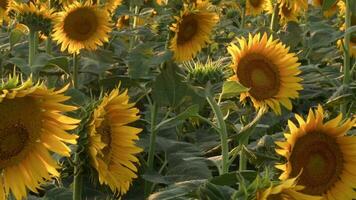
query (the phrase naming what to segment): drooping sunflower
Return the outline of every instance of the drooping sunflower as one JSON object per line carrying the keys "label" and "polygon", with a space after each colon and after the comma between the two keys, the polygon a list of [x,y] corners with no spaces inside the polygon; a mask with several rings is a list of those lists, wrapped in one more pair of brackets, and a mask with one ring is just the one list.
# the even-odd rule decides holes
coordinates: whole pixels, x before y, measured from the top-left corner
{"label": "drooping sunflower", "polygon": [[4,21],[8,21],[9,20],[8,13],[8,9],[10,4],[12,0],[1,0],[0,3],[0,22]]}
{"label": "drooping sunflower", "polygon": [[104,8],[110,12],[110,13],[114,12],[119,5],[121,5],[122,1],[123,0],[106,0],[105,5],[104,3]]}
{"label": "drooping sunflower", "polygon": [[267,5],[268,2],[269,4],[269,0],[246,0],[246,15],[249,15],[256,16],[262,13],[265,9]]}
{"label": "drooping sunflower", "polygon": [[53,9],[49,9],[45,3],[38,2],[37,1],[35,5],[33,2],[25,3],[18,3],[14,0],[9,6],[8,10],[15,12],[18,20],[20,23],[25,25],[31,30],[36,31],[40,31],[46,35],[48,35],[51,31],[52,27],[52,23],[56,15],[55,14]]}
{"label": "drooping sunflower", "polygon": [[180,17],[175,17],[177,22],[173,24],[170,29],[175,33],[174,36],[170,42],[170,48],[174,54],[174,59],[177,61],[186,61],[192,59],[206,44],[210,42],[210,36],[212,33],[214,27],[217,23],[219,19],[218,15],[214,12],[209,11],[208,8],[210,4],[207,2],[197,4],[192,7],[185,5],[184,11],[181,13]]}
{"label": "drooping sunflower", "polygon": [[[356,35],[353,33],[352,33],[350,38],[349,49],[350,54],[352,57],[356,57]],[[341,0],[338,4],[340,11],[339,9],[339,14],[345,21],[345,3],[342,1]],[[356,14],[351,14],[351,22],[350,26],[355,26],[356,24]],[[337,43],[338,46],[341,51],[343,51],[343,49],[342,40],[338,40]],[[341,31],[345,31],[346,24],[344,22],[340,28]]]}
{"label": "drooping sunflower", "polygon": [[109,35],[110,30],[111,32],[111,26],[109,14],[107,11],[89,3],[84,3],[74,2],[66,7],[65,6],[65,10],[59,13],[55,23],[54,28],[53,39],[57,41],[58,44],[61,44],[61,51],[65,51],[67,48],[69,53],[79,53],[81,49],[94,50],[108,41]]}
{"label": "drooping sunflower", "polygon": [[341,114],[335,118],[324,123],[324,112],[320,104],[316,110],[310,109],[307,119],[305,120],[299,115],[294,115],[299,124],[299,128],[291,121],[288,122],[290,132],[285,134],[286,142],[275,142],[280,148],[275,151],[287,159],[287,163],[275,166],[283,171],[280,177],[281,181],[300,174],[298,184],[305,186],[302,192],[306,194],[323,196],[327,200],[355,199],[356,195],[356,191],[352,188],[356,188],[356,175],[354,172],[356,165],[354,159],[356,156],[355,145],[356,147],[356,136],[346,136],[347,131],[354,125],[356,119],[348,119],[342,123],[342,116]]}
{"label": "drooping sunflower", "polygon": [[139,119],[138,113],[139,111],[132,103],[128,103],[129,97],[126,91],[120,94],[119,89],[115,89],[109,94],[104,97],[101,102],[93,112],[92,120],[89,126],[89,153],[92,165],[98,173],[100,183],[108,185],[113,192],[119,195],[125,194],[128,190],[133,179],[136,178],[137,167],[134,164],[139,162],[135,155],[143,150],[135,144],[135,140],[139,140],[137,134],[142,130],[131,126],[129,124]]}
{"label": "drooping sunflower", "polygon": [[292,178],[281,182],[280,184],[272,186],[264,190],[257,191],[256,200],[322,200],[322,197],[318,196],[307,195],[300,192],[304,187],[299,185],[297,185],[297,178]]}
{"label": "drooping sunflower", "polygon": [[[323,13],[323,15],[326,17],[330,17],[337,13],[338,9],[338,0],[337,0],[332,7],[327,10],[326,9]],[[317,7],[322,7],[323,3],[323,0],[313,0],[313,5]]]}
{"label": "drooping sunflower", "polygon": [[[302,12],[295,2],[294,1],[286,0],[278,0],[279,11],[280,21],[279,21],[281,25],[286,25],[289,21],[293,21],[297,22],[298,20],[298,18]],[[266,9],[270,15],[274,13],[274,6],[272,2],[270,0],[266,6]]]}
{"label": "drooping sunflower", "polygon": [[236,74],[229,79],[238,81],[250,90],[240,95],[240,101],[244,101],[248,97],[252,100],[253,104],[256,109],[266,106],[270,107],[275,113],[280,114],[281,110],[280,104],[290,110],[292,109],[291,99],[297,98],[299,95],[298,91],[303,88],[300,82],[302,79],[296,76],[302,72],[298,68],[299,66],[298,59],[294,53],[289,53],[289,48],[277,40],[273,40],[272,35],[268,38],[266,33],[261,37],[259,33],[254,36],[250,35],[248,39],[244,38],[238,38],[239,47],[234,44],[228,47],[228,51],[231,55],[233,64],[231,66],[235,73]]}
{"label": "drooping sunflower", "polygon": [[58,170],[59,166],[49,152],[57,153],[62,156],[70,156],[71,149],[64,143],[76,144],[77,136],[66,132],[75,129],[80,120],[65,116],[63,112],[76,110],[76,107],[65,105],[63,102],[71,98],[63,94],[68,87],[56,91],[49,89],[42,83],[33,84],[31,77],[21,84],[17,75],[13,77],[9,77],[7,82],[0,83],[0,179],[0,199],[6,199],[11,194],[18,200],[24,199],[27,195],[27,190],[37,193],[40,185],[51,178],[60,176]]}

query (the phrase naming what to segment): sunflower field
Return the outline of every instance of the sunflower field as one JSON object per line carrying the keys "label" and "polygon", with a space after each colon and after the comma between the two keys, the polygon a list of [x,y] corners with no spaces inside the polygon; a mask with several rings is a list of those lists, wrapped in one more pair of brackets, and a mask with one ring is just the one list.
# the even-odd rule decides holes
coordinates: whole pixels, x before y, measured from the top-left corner
{"label": "sunflower field", "polygon": [[138,200],[356,200],[356,0],[0,0],[0,142],[0,200],[107,200],[111,199]]}

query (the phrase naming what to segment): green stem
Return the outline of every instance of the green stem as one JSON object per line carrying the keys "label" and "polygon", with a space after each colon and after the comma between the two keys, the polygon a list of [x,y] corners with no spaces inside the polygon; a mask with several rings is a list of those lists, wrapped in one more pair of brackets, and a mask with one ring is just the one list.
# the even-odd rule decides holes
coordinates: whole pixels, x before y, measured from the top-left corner
{"label": "green stem", "polygon": [[[156,130],[157,111],[158,109],[156,103],[153,103],[153,105],[151,105],[151,113],[150,132],[150,139],[149,150],[148,154],[147,167],[149,170],[153,170],[154,162],[154,158],[156,146],[157,128]],[[145,183],[145,197],[147,197],[151,192],[152,187],[152,183],[151,183],[147,181]]]}
{"label": "green stem", "polygon": [[36,37],[37,33],[31,29],[30,29],[28,38],[29,46],[29,54],[28,63],[30,67],[33,65],[36,53]]}
{"label": "green stem", "polygon": [[73,87],[77,89],[78,87],[78,58],[79,60],[78,55],[79,54],[75,53],[73,55],[73,70],[72,79]]}
{"label": "green stem", "polygon": [[[243,171],[246,170],[247,166],[247,156],[245,150],[244,152],[244,148],[242,148],[242,150],[240,152],[239,167],[239,171]],[[249,136],[245,136],[247,137],[242,141],[241,141],[239,145],[242,147],[243,145],[246,146],[248,144]]]}
{"label": "green stem", "polygon": [[246,15],[246,9],[244,6],[242,9],[241,21],[240,28],[243,29],[245,25]]}
{"label": "green stem", "polygon": [[278,17],[279,13],[279,4],[276,2],[274,6],[274,8],[271,18],[270,27],[271,31],[273,31],[277,30],[278,21],[279,21],[278,19],[279,15]]}
{"label": "green stem", "polygon": [[48,35],[46,41],[46,53],[48,54],[52,54],[52,39],[51,35]]}
{"label": "green stem", "polygon": [[[73,200],[81,200],[82,198],[81,193],[82,195],[82,186],[83,182],[81,174],[80,152],[79,149],[78,149],[74,156],[74,172],[73,191]],[[77,89],[78,87],[78,57],[77,53],[74,53],[73,56],[73,69],[72,80],[73,88]]]}
{"label": "green stem", "polygon": [[79,157],[79,153],[78,150],[75,154],[74,163],[74,173],[73,190],[73,200],[81,200],[82,198],[82,192],[83,178],[81,175],[81,166]]}
{"label": "green stem", "polygon": [[221,146],[222,155],[222,159],[221,174],[223,174],[228,173],[229,169],[229,155],[228,140],[228,136],[226,126],[226,124],[224,120],[224,117],[220,108],[214,98],[209,94],[206,98],[214,113],[217,119],[217,123],[219,130]]}
{"label": "green stem", "polygon": [[[350,67],[351,63],[350,52],[350,41],[351,35],[349,34],[345,34],[344,41],[345,50],[344,51],[344,59],[343,76],[344,74],[343,81],[343,85],[347,87],[350,83],[351,79]],[[348,29],[351,25],[351,15],[350,0],[346,0],[346,6],[345,25],[345,30],[349,30]],[[341,112],[342,113],[343,113],[345,117],[347,113],[347,103],[342,103],[340,108]]]}

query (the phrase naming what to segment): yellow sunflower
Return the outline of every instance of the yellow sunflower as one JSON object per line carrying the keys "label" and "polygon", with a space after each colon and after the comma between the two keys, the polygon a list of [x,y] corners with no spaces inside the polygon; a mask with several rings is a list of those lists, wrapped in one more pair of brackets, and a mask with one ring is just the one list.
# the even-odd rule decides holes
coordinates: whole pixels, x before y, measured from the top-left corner
{"label": "yellow sunflower", "polygon": [[119,89],[115,89],[109,94],[104,97],[98,107],[93,111],[92,120],[89,126],[89,149],[88,147],[92,165],[97,171],[99,176],[99,183],[108,185],[112,191],[120,195],[125,194],[128,190],[134,178],[136,178],[137,167],[134,164],[139,162],[135,155],[143,150],[134,143],[138,138],[137,134],[142,130],[129,125],[127,125],[139,119],[138,113],[139,111],[132,103],[128,103],[129,97],[127,94],[127,90],[120,94]]}
{"label": "yellow sunflower", "polygon": [[[338,9],[338,1],[336,1],[334,5],[330,8],[327,10],[323,12],[323,15],[326,17],[330,17],[337,13]],[[317,7],[322,7],[323,3],[323,0],[313,0],[313,5]]]}
{"label": "yellow sunflower", "polygon": [[46,34],[47,36],[50,32],[52,27],[52,23],[55,17],[55,14],[53,9],[49,9],[45,3],[36,2],[38,3],[34,4],[33,2],[25,3],[18,3],[14,0],[9,6],[8,10],[15,12],[17,16],[19,22],[25,25],[30,29],[34,31],[40,31]]}
{"label": "yellow sunflower", "polygon": [[81,49],[94,50],[108,41],[109,35],[111,28],[109,13],[105,10],[93,5],[86,3],[73,2],[73,3],[67,6],[64,11],[60,12],[55,24],[54,27],[53,39],[57,41],[58,44],[61,44],[61,51],[65,51],[67,48],[69,53],[79,53]]}
{"label": "yellow sunflower", "polygon": [[290,133],[285,134],[286,142],[275,142],[281,148],[276,150],[277,153],[283,156],[287,159],[287,163],[275,166],[279,169],[284,170],[279,179],[284,180],[290,177],[293,177],[301,173],[297,183],[306,187],[301,191],[306,194],[323,196],[327,200],[341,200],[354,199],[356,196],[356,191],[352,188],[356,188],[356,174],[354,170],[356,166],[355,160],[356,154],[356,136],[346,136],[348,130],[354,125],[356,119],[348,119],[341,123],[342,119],[341,114],[335,118],[324,123],[324,112],[320,104],[316,110],[310,109],[307,119],[305,121],[300,115],[294,115],[299,124],[298,128],[292,121],[288,121]]}
{"label": "yellow sunflower", "polygon": [[288,179],[275,186],[272,186],[264,190],[257,191],[256,200],[322,200],[322,197],[318,196],[307,195],[300,192],[304,187],[299,185],[297,185],[297,178],[291,178],[293,179]]}
{"label": "yellow sunflower", "polygon": [[[351,34],[349,49],[350,54],[352,57],[356,57],[356,36],[355,34]],[[341,0],[338,4],[339,8],[339,14],[345,21],[345,11],[346,13],[345,7],[346,7],[344,2],[342,1]],[[355,26],[356,24],[356,15],[352,14],[351,15],[351,22],[350,26]],[[337,44],[339,48],[342,52],[343,51],[342,40],[338,40]],[[341,31],[345,31],[346,24],[344,22],[340,28]]]}
{"label": "yellow sunflower", "polygon": [[260,14],[264,11],[266,7],[269,2],[269,0],[246,0],[246,15],[249,15],[256,16]]}
{"label": "yellow sunflower", "polygon": [[[119,17],[116,24],[116,27],[120,29],[127,28],[131,27],[130,26],[130,16],[128,15],[123,15]],[[145,22],[144,18],[138,17],[137,16],[136,26],[141,26],[145,24]]]}
{"label": "yellow sunflower", "polygon": [[71,150],[65,143],[76,144],[77,135],[68,134],[67,131],[75,129],[80,120],[68,117],[62,114],[65,112],[76,110],[76,107],[63,104],[63,102],[71,98],[63,94],[68,87],[56,91],[49,89],[42,83],[33,84],[31,78],[19,85],[19,76],[9,77],[8,82],[0,84],[0,179],[0,199],[6,199],[11,193],[16,199],[20,200],[26,198],[28,190],[37,193],[40,185],[51,178],[59,176],[58,168],[60,167],[52,157],[50,151],[69,158]]}
{"label": "yellow sunflower", "polygon": [[294,53],[288,53],[289,49],[283,44],[277,40],[273,40],[272,35],[268,38],[266,32],[262,37],[258,34],[254,36],[249,35],[248,41],[245,37],[238,39],[239,47],[233,44],[227,48],[232,57],[232,67],[235,73],[236,74],[229,79],[238,81],[247,88],[250,88],[249,91],[240,95],[240,101],[244,101],[248,97],[251,99],[256,109],[268,105],[275,113],[280,114],[281,112],[280,104],[290,110],[292,109],[291,99],[297,98],[299,95],[298,91],[303,88],[300,82],[302,79],[296,76],[302,72],[298,68],[299,66],[298,59]]}
{"label": "yellow sunflower", "polygon": [[119,5],[121,5],[122,1],[123,0],[106,0],[106,2],[104,4],[104,8],[110,12],[110,13],[114,12]]}
{"label": "yellow sunflower", "polygon": [[[288,0],[279,0],[278,3],[279,8],[280,24],[283,25],[287,24],[289,21],[293,21],[297,22],[300,15],[302,11],[300,9],[294,1]],[[266,9],[270,15],[274,13],[274,6],[272,2],[270,1],[269,1],[266,6]]]}
{"label": "yellow sunflower", "polygon": [[0,0],[0,21],[2,24],[2,21],[8,21],[9,19],[8,14],[8,10],[10,3],[11,5],[12,0]]}
{"label": "yellow sunflower", "polygon": [[210,42],[210,35],[212,34],[213,28],[217,23],[219,19],[218,15],[214,12],[209,11],[208,8],[210,4],[206,2],[204,3],[200,3],[192,7],[185,6],[184,10],[179,17],[175,17],[177,22],[173,24],[170,29],[175,33],[174,36],[170,42],[170,48],[174,55],[174,59],[177,61],[186,61],[192,59],[206,44]]}

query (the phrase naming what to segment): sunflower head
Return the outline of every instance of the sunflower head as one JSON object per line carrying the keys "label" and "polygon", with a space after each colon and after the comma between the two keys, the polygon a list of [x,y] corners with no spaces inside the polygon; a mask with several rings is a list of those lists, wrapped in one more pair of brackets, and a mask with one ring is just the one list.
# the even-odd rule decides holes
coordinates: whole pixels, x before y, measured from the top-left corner
{"label": "sunflower head", "polygon": [[14,1],[10,4],[9,10],[14,12],[15,13],[16,13],[17,18],[20,23],[26,25],[30,29],[34,31],[40,31],[46,35],[49,35],[52,29],[52,23],[55,17],[54,10],[50,9],[43,3],[38,2],[40,3],[35,4],[31,2],[29,3],[17,3]]}
{"label": "sunflower head", "polygon": [[117,7],[121,5],[122,1],[123,0],[106,0],[104,4],[104,9],[108,10],[111,13],[115,11]]}
{"label": "sunflower head", "polygon": [[282,24],[287,24],[287,22],[293,21],[297,22],[298,20],[298,16],[299,16],[301,12],[299,11],[298,10],[297,4],[293,3],[288,3],[287,1],[283,1],[279,4],[279,8],[280,22]]}
{"label": "sunflower head", "polygon": [[264,11],[266,7],[269,2],[269,0],[246,0],[246,15],[249,15],[256,16],[260,14]]}
{"label": "sunflower head", "polygon": [[230,79],[238,81],[243,85],[251,90],[240,95],[240,100],[243,101],[248,97],[250,98],[257,109],[266,106],[272,108],[275,113],[280,114],[281,112],[280,104],[290,110],[292,109],[291,99],[299,97],[298,91],[302,89],[300,82],[302,79],[296,76],[301,72],[298,68],[299,64],[298,59],[294,53],[289,53],[289,48],[277,40],[273,40],[272,35],[268,38],[266,33],[261,38],[260,34],[256,34],[255,36],[249,35],[249,39],[243,38],[238,39],[239,47],[233,44],[227,48],[232,57],[232,68],[235,73]]}
{"label": "sunflower head", "polygon": [[266,189],[262,190],[258,190],[256,196],[256,200],[295,200],[293,199],[302,200],[322,200],[322,197],[318,196],[313,196],[304,194],[299,191],[305,187],[298,185],[297,184],[297,178],[293,178],[282,181],[280,184],[274,185]]}
{"label": "sunflower head", "polygon": [[60,173],[56,170],[61,167],[52,156],[50,152],[58,154],[62,156],[70,156],[71,149],[64,143],[76,144],[77,136],[66,133],[76,128],[80,120],[68,117],[62,113],[76,110],[76,107],[66,105],[62,103],[70,98],[63,94],[68,88],[67,86],[60,90],[48,89],[42,82],[34,83],[31,78],[23,82],[19,76],[10,76],[7,81],[3,81],[0,85],[0,115],[1,119],[0,124],[0,199],[6,199],[11,193],[17,199],[24,199],[27,195],[28,190],[38,194],[39,186],[54,177],[58,177]]}
{"label": "sunflower head", "polygon": [[205,64],[200,61],[192,61],[185,63],[185,67],[186,71],[184,76],[188,83],[193,84],[191,85],[205,87],[208,82],[213,85],[218,83],[222,83],[226,78],[226,70],[221,60],[215,61],[210,60],[212,59],[208,59]]}
{"label": "sunflower head", "polygon": [[356,137],[346,135],[347,131],[352,128],[356,120],[348,119],[341,123],[342,118],[341,114],[335,118],[324,123],[324,112],[320,104],[316,110],[310,109],[308,116],[306,120],[297,114],[295,117],[299,124],[299,128],[291,121],[288,122],[290,132],[285,134],[286,142],[275,142],[280,148],[275,151],[287,159],[287,163],[275,166],[283,171],[280,179],[284,180],[290,177],[293,177],[301,173],[298,183],[306,187],[301,192],[312,195],[318,195],[322,196],[326,199],[352,199],[356,196],[356,192],[352,189],[356,187],[356,174],[352,173],[356,165],[353,160],[356,155],[354,146],[356,145]]}
{"label": "sunflower head", "polygon": [[65,6],[65,10],[59,13],[55,23],[54,28],[53,39],[57,41],[58,44],[61,44],[61,51],[65,51],[67,48],[69,53],[79,53],[81,49],[94,50],[99,46],[103,45],[103,43],[108,41],[109,35],[111,28],[109,13],[105,10],[93,5],[85,3],[74,2],[66,7]]}
{"label": "sunflower head", "polygon": [[[323,15],[326,17],[330,17],[336,14],[338,10],[338,1],[335,1],[334,5],[332,5],[332,7],[327,10],[323,11]],[[322,7],[323,5],[323,1],[325,0],[313,0],[313,5],[317,7]]]}
{"label": "sunflower head", "polygon": [[174,53],[174,59],[177,61],[186,61],[192,59],[210,40],[210,36],[212,32],[213,28],[217,23],[219,18],[217,14],[208,10],[210,4],[206,2],[195,5],[192,7],[185,5],[184,10],[179,17],[174,18],[178,21],[173,24],[170,29],[174,32],[174,36],[170,43],[170,48]]}
{"label": "sunflower head", "polygon": [[138,138],[137,134],[142,130],[128,125],[131,123],[139,119],[138,113],[139,111],[133,104],[128,102],[129,98],[126,91],[120,94],[119,89],[116,89],[104,97],[93,112],[91,121],[89,125],[89,144],[88,149],[92,166],[95,168],[98,173],[100,183],[108,185],[113,192],[121,195],[127,192],[131,184],[133,179],[137,177],[137,168],[134,164],[139,162],[135,155],[143,150],[134,143]]}

